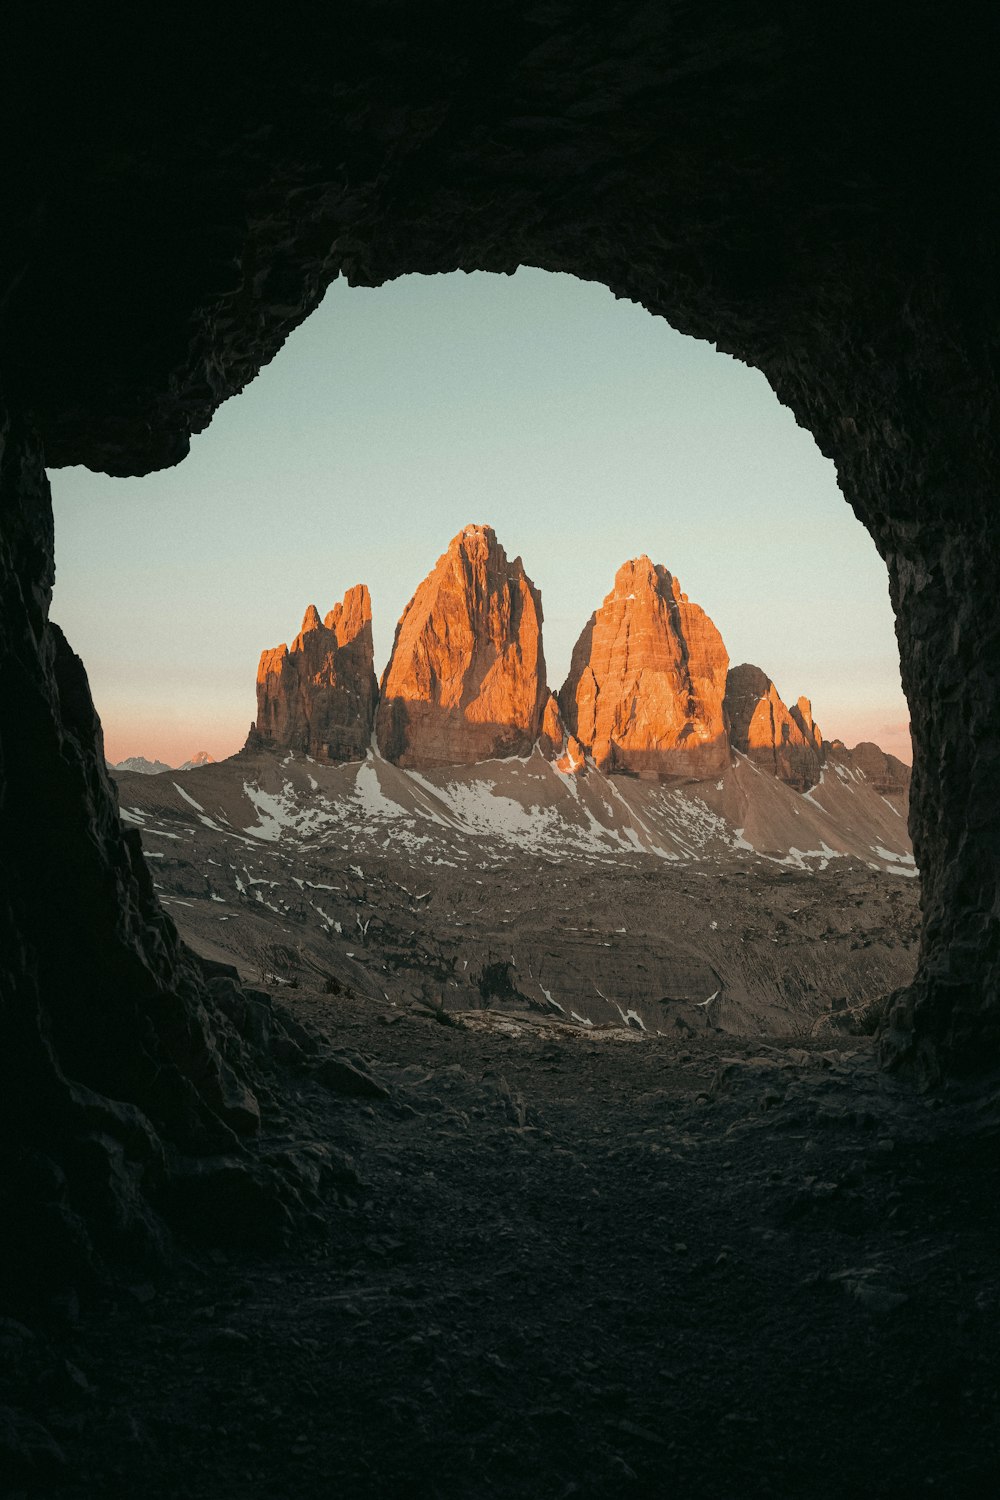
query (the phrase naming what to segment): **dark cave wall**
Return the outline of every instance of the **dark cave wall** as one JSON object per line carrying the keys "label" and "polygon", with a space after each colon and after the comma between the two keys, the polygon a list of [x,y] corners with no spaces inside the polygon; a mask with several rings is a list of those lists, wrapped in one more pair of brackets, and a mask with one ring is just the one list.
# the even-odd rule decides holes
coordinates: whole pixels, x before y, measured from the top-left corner
{"label": "dark cave wall", "polygon": [[83,670],[46,615],[52,579],[51,521],[41,459],[132,475],[178,461],[221,401],[240,391],[339,274],[373,285],[405,272],[540,266],[593,279],[759,368],[837,466],[844,492],[887,562],[916,746],[910,830],[923,876],[925,933],[917,982],[895,1004],[882,1055],[930,1080],[1000,1062],[998,608],[996,287],[997,131],[991,20],[914,5],[899,28],[886,8],[849,4],[794,13],[779,5],[570,6],[547,5],[433,6],[361,5],[297,31],[214,12],[149,39],[72,16],[58,37],[25,8],[4,43],[6,137],[23,143],[6,165],[7,236],[0,253],[0,342],[6,406],[0,523],[0,835],[0,979],[6,1139],[22,1138],[51,1165],[48,1205],[66,1226],[91,1214],[87,1173],[101,1180],[106,1221],[141,1225],[175,1154],[227,1151],[255,1116],[246,1086],[223,1060],[207,987],[156,903],[134,839],[122,833]]}
{"label": "dark cave wall", "polygon": [[0,412],[0,896],[0,1282],[4,1289],[81,1287],[111,1252],[158,1259],[167,1244],[160,1207],[177,1191],[187,1162],[222,1158],[239,1172],[244,1140],[259,1124],[259,1108],[241,1067],[242,1056],[213,1002],[210,988],[157,902],[136,834],[124,831],[83,666],[48,615],[53,575],[52,516],[40,445],[22,420]]}
{"label": "dark cave wall", "polygon": [[885,1063],[912,1065],[919,1078],[936,1083],[944,1074],[970,1074],[995,1067],[1000,1057],[1000,554],[996,523],[988,514],[970,522],[921,527],[919,546],[908,543],[888,552],[890,590],[897,616],[904,686],[913,709],[914,763],[910,824],[922,880],[923,936],[919,967],[913,986],[896,1000],[880,1047]]}

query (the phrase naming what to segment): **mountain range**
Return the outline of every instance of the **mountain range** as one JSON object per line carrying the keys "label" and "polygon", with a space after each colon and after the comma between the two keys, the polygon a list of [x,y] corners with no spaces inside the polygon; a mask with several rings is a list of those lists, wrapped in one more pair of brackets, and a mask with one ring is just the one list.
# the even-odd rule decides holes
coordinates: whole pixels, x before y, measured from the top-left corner
{"label": "mountain range", "polygon": [[803,1032],[909,981],[915,957],[917,900],[916,872],[906,826],[909,768],[876,747],[823,739],[806,698],[787,708],[767,674],[749,663],[732,668],[718,629],[665,568],[644,557],[627,562],[579,635],[566,680],[556,692],[546,682],[540,595],[518,558],[510,562],[490,526],[473,526],[457,535],[404,611],[381,684],[374,674],[370,594],[359,584],[324,618],[311,606],[293,643],[263,652],[257,676],[258,716],[239,755],[165,776],[116,772],[124,821],[139,830],[156,890],[185,937],[206,959],[233,965],[247,981],[341,990],[391,1007],[533,1009],[575,1025],[622,1025],[653,1031]]}
{"label": "mountain range", "polygon": [[197,752],[190,758],[174,769],[167,763],[157,760],[151,760],[143,756],[134,756],[128,757],[117,763],[108,763],[111,770],[146,775],[160,775],[173,769],[184,771],[215,763],[214,757],[203,750]]}
{"label": "mountain range", "polygon": [[838,740],[825,741],[804,696],[789,709],[766,673],[750,663],[732,667],[721,634],[703,609],[690,601],[668,569],[644,556],[622,564],[610,593],[586,622],[574,647],[568,677],[556,693],[548,686],[543,646],[541,596],[518,557],[510,561],[490,525],[468,525],[456,536],[403,611],[381,684],[375,680],[370,594],[366,585],[354,586],[323,620],[312,604],[293,643],[262,652],[257,675],[257,717],[248,737],[247,749],[294,750],[326,764],[362,759],[373,742],[383,759],[406,769],[469,765],[527,755],[535,745],[565,772],[583,773],[588,769],[662,783],[717,780],[737,750],[762,770],[803,794],[819,783],[823,767],[834,750],[840,764],[863,770],[885,796],[905,801],[911,773],[903,762],[867,742],[850,751]]}

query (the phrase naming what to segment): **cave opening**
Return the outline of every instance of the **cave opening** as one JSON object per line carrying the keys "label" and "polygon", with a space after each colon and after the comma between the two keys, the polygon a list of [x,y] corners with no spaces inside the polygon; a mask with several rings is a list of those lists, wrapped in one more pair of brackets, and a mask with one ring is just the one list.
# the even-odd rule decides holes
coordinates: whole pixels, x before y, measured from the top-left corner
{"label": "cave opening", "polygon": [[[575,277],[521,269],[515,276],[406,277],[374,291],[338,283],[257,381],[220,411],[182,465],[141,479],[113,479],[78,469],[53,472],[57,571],[52,613],[85,659],[128,824],[140,834],[160,901],[198,952],[235,965],[246,981],[299,986],[341,963],[342,983],[380,1002],[478,1004],[467,977],[508,940],[524,1007],[598,1024],[627,1022],[652,1032],[798,1030],[875,1014],[880,997],[910,981],[915,960],[915,891],[888,891],[914,873],[906,827],[909,736],[883,565],[837,489],[833,469],[756,372]],[[564,733],[584,733],[567,674],[600,609],[607,680],[603,752],[590,735],[570,776],[521,776],[516,763],[467,778],[457,741],[434,748],[455,766],[452,782],[440,768],[426,806],[375,764],[318,791],[238,757],[254,705],[252,666],[315,600],[321,611],[352,584],[370,589],[375,675],[387,670],[396,619],[406,610],[421,572],[470,518],[488,521],[542,590],[542,681],[575,716]],[[439,899],[422,908],[425,936],[411,964],[401,958],[408,891],[458,860],[504,890],[497,921],[482,900]],[[661,619],[680,606],[611,582],[629,554],[664,562],[696,605],[676,648]],[[394,754],[367,721],[335,746],[291,728],[284,709],[272,747],[338,761]],[[635,859],[696,868],[682,884],[642,878],[648,920],[635,922],[611,871]],[[335,823],[329,807],[351,809],[289,879],[266,846]],[[380,859],[379,889],[330,900],[365,854]],[[535,865],[570,862],[550,912]],[[681,943],[677,906],[696,899],[704,932]],[[313,644],[306,694],[332,669]],[[443,934],[457,924],[479,940],[464,950]],[[606,878],[573,883],[592,857]],[[457,849],[439,837],[443,819],[455,825]],[[843,868],[814,891],[807,876]],[[629,662],[629,635],[651,641]],[[439,606],[434,632],[455,628]],[[569,765],[562,737],[549,756]]]}
{"label": "cave opening", "polygon": [[[997,118],[995,11],[867,6],[505,4],[485,12],[445,2],[420,12],[392,4],[316,12],[308,26],[208,12],[147,39],[115,17],[23,7],[8,23],[4,59],[9,231],[0,250],[0,1168],[0,1282],[16,1309],[3,1325],[0,1439],[21,1487],[79,1494],[209,1495],[342,1492],[429,1495],[640,1492],[781,1493],[991,1493],[996,1473],[995,1090],[1000,1044],[1000,642],[997,528]],[[582,1102],[554,1045],[501,1035],[385,1016],[360,1043],[347,993],[326,993],[330,1025],[311,1032],[278,997],[186,949],[158,897],[136,825],[122,829],[84,667],[50,615],[54,544],[45,465],[133,477],[177,465],[220,407],[254,380],[337,279],[375,289],[406,273],[511,272],[523,264],[597,283],[757,370],[827,458],[887,569],[915,750],[909,824],[922,878],[920,952],[915,980],[893,995],[873,1059],[680,1045],[675,1070],[647,1070],[641,1090],[589,1033],[582,1041],[596,1087]]]}

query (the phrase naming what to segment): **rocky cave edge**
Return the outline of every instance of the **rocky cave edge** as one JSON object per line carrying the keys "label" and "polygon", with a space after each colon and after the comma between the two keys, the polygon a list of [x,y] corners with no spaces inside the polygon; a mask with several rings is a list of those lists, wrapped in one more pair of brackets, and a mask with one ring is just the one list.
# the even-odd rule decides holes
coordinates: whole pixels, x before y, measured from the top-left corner
{"label": "rocky cave edge", "polygon": [[28,8],[10,22],[5,55],[8,156],[0,288],[0,496],[0,978],[6,1192],[14,1194],[26,1243],[67,1246],[84,1258],[156,1237],[157,1215],[193,1158],[252,1165],[254,1056],[219,1009],[220,988],[185,951],[153,895],[135,836],[122,831],[84,670],[48,616],[55,562],[46,466],[81,464],[115,475],[138,475],[180,461],[221,402],[241,391],[339,276],[373,287],[402,274],[540,267],[593,280],[759,369],[837,467],[841,488],[886,561],[915,743],[910,828],[923,883],[923,943],[916,982],[893,1000],[881,1057],[928,1083],[997,1066],[1000,1040],[1000,560],[995,513],[1000,464],[996,358],[998,121],[992,75],[998,17],[918,5],[906,13],[854,3],[802,12],[767,4],[553,4],[353,6],[348,18],[316,11],[307,29],[217,11],[148,39],[85,15],[63,16],[58,33]]}

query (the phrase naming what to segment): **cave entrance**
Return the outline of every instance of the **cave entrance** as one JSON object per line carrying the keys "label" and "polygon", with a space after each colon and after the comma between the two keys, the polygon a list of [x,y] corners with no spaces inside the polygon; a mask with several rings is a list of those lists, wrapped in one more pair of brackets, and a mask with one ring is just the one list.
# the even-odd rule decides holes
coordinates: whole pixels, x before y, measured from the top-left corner
{"label": "cave entrance", "polygon": [[[23,9],[4,94],[19,141],[8,178],[0,469],[0,770],[0,987],[5,999],[4,1140],[28,1144],[58,1169],[31,1172],[24,1242],[32,1262],[93,1224],[96,1244],[134,1243],[146,1163],[231,1151],[233,1132],[253,1132],[252,1067],[220,1052],[237,999],[194,963],[162,916],[135,828],[122,835],[83,667],[48,614],[54,572],[51,515],[43,464],[135,476],[178,462],[227,399],[243,390],[311,313],[336,275],[376,288],[408,272],[509,271],[523,262],[601,285],[754,367],[836,467],[841,490],[886,564],[915,746],[910,826],[922,874],[922,944],[916,981],[895,1000],[880,1057],[929,1081],[995,1067],[1000,1053],[1000,763],[995,312],[997,117],[991,39],[979,9],[913,8],[904,28],[879,7],[664,6],[503,6],[483,28],[482,8],[448,6],[413,27],[408,6],[359,15],[348,29],[332,6],[305,27],[232,27],[223,13],[146,38],[78,7],[54,34],[44,8]],[[168,500],[176,533],[196,539],[206,517],[192,479],[229,419],[251,410],[269,375],[219,417],[179,475],[188,501]],[[102,651],[68,609],[74,550],[82,561],[86,542],[60,499],[60,611],[93,664],[99,702],[111,724]],[[291,524],[286,489],[260,514],[232,507],[233,547],[253,530],[269,540],[272,571]],[[669,534],[659,556],[731,633],[705,583]],[[229,648],[244,669],[230,608],[198,646],[198,675]],[[150,561],[146,589],[116,621],[119,637],[136,641],[154,607]],[[83,523],[106,554],[125,538],[125,508]],[[173,571],[215,594],[221,574],[193,551]],[[139,564],[108,576],[103,603],[111,607],[142,574]],[[324,558],[316,585],[296,574],[293,625],[306,591],[324,595],[333,571]],[[580,501],[571,490],[550,554],[566,547]],[[816,688],[757,658],[788,695]],[[53,871],[73,893],[54,919]],[[266,637],[287,638],[291,599]],[[643,535],[624,552],[661,551]],[[214,814],[184,805],[191,827]]]}
{"label": "cave entrance", "polygon": [[[612,588],[619,565],[641,553],[666,566],[721,631],[731,663],[758,662],[791,704],[804,693],[830,741],[873,741],[908,762],[908,729],[883,563],[837,489],[834,471],[758,373],[590,282],[525,268],[513,276],[406,277],[373,291],[335,282],[325,301],[239,399],[223,406],[182,465],[141,479],[116,480],[78,468],[53,476],[59,574],[53,613],[87,661],[111,762],[137,757],[176,768],[205,751],[216,763],[240,749],[255,711],[252,672],[262,648],[290,637],[308,602],[326,607],[358,581],[371,588],[376,668],[386,665],[396,623],[424,573],[467,521],[489,522],[542,589],[547,680],[558,689],[588,616]],[[562,854],[577,861],[589,846],[603,867],[612,847],[694,871],[655,882],[633,870],[627,893],[599,873],[582,901],[571,879],[547,910],[544,881],[512,877],[509,849],[526,839],[532,860],[561,852],[531,829],[532,787],[501,787],[521,810],[510,831],[494,807],[488,833],[508,850],[485,878],[507,893],[498,901],[439,899],[417,911],[427,929],[417,968],[401,958],[419,861],[399,841],[398,820],[371,848],[384,867],[378,902],[343,859],[344,910],[323,868],[301,872],[297,894],[268,859],[222,857],[235,829],[277,830],[272,787],[246,812],[230,807],[213,836],[206,789],[160,781],[176,817],[132,777],[125,818],[141,829],[161,898],[195,946],[238,960],[247,978],[285,986],[340,972],[345,986],[372,991],[372,949],[389,980],[428,999],[501,961],[516,1003],[594,1024],[622,1022],[654,1030],[778,1026],[785,1010],[802,1026],[826,1006],[844,1013],[910,980],[914,958],[913,894],[897,876],[869,871],[911,873],[901,799],[880,785],[879,827],[857,842],[863,808],[817,808],[810,778],[768,761],[774,812],[704,775],[691,793],[649,786],[631,758],[575,818]],[[416,805],[410,812],[478,826],[440,785],[443,807]],[[851,794],[866,770],[835,758],[828,779]],[[469,951],[429,928],[484,927]],[[703,933],[680,940],[680,913],[695,904]],[[803,894],[809,874],[838,866],[819,897]],[[756,881],[739,868],[748,850],[759,856]],[[312,923],[322,944],[295,958]],[[716,883],[697,866],[725,854]],[[656,802],[674,796],[669,818]]]}

